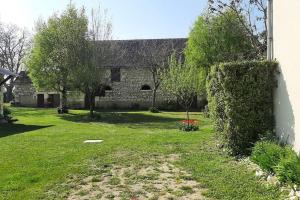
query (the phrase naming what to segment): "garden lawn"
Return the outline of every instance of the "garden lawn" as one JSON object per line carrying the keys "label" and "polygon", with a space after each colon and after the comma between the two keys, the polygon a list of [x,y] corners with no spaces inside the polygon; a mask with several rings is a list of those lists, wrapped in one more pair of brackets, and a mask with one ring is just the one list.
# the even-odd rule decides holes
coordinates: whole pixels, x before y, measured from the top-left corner
{"label": "garden lawn", "polygon": [[[56,109],[12,108],[14,116],[19,119],[18,123],[11,125],[0,125],[0,199],[10,199],[14,200],[23,199],[65,199],[73,188],[67,184],[73,177],[88,177],[100,172],[93,170],[95,166],[101,169],[110,166],[120,166],[141,165],[148,160],[153,160],[153,165],[159,165],[161,160],[152,158],[162,158],[171,155],[178,155],[179,159],[174,162],[175,166],[191,174],[192,179],[200,183],[204,195],[213,199],[239,200],[244,199],[282,199],[280,192],[274,187],[268,187],[257,179],[252,171],[248,170],[244,165],[237,162],[217,148],[217,140],[210,121],[199,114],[193,113],[191,118],[200,120],[200,130],[192,133],[181,132],[177,128],[177,122],[183,119],[185,114],[178,112],[166,112],[155,114],[147,112],[105,112],[98,114],[98,121],[88,122],[87,111],[77,111],[73,110],[68,114],[60,116],[56,114]],[[105,141],[99,144],[84,144],[83,141],[90,139],[100,139]]]}

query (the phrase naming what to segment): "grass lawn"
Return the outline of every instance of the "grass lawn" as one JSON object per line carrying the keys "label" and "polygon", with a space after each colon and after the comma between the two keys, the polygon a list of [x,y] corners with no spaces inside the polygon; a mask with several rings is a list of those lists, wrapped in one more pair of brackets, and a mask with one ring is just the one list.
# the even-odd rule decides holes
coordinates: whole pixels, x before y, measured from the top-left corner
{"label": "grass lawn", "polygon": [[[15,117],[20,121],[13,125],[0,125],[0,199],[64,199],[69,197],[78,189],[78,194],[84,197],[89,191],[81,190],[86,183],[81,182],[90,178],[96,188],[98,182],[99,190],[101,190],[100,180],[103,174],[113,176],[123,168],[134,170],[142,166],[146,169],[152,166],[158,167],[165,164],[172,168],[182,170],[191,175],[188,179],[199,182],[203,196],[213,199],[226,199],[230,200],[253,199],[283,199],[278,189],[274,187],[269,187],[262,183],[255,177],[253,172],[224,153],[216,147],[217,141],[210,121],[199,114],[193,113],[192,118],[200,120],[201,127],[199,131],[191,133],[185,133],[177,130],[176,122],[184,118],[184,113],[174,112],[151,114],[147,112],[104,112],[97,122],[86,122],[87,111],[71,111],[69,115],[58,116],[55,109],[12,108]],[[154,173],[150,176],[127,176],[138,183],[156,180],[158,174]],[[110,184],[118,186],[123,182],[118,176],[110,178]],[[105,141],[99,144],[84,144],[83,141],[89,139],[100,139]],[[129,199],[140,194],[124,194],[124,199]],[[182,185],[182,191],[188,193],[193,189]],[[167,161],[171,154],[179,158]],[[174,194],[179,198],[181,194]],[[105,198],[114,198],[112,195]]]}

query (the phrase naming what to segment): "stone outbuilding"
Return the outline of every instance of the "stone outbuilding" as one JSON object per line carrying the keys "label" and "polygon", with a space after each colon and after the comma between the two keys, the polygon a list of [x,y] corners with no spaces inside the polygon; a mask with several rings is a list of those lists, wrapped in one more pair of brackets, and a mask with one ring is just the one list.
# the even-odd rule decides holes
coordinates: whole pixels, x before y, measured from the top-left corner
{"label": "stone outbuilding", "polygon": [[[186,45],[187,39],[185,38],[181,38],[177,39],[158,39],[136,40],[117,40],[111,41],[117,48],[113,59],[107,61],[103,68],[106,74],[105,91],[97,96],[95,100],[96,107],[101,108],[146,108],[151,106],[152,98],[152,90],[154,86],[151,69],[160,63],[167,63],[169,57],[174,51],[180,54],[182,54]],[[60,100],[60,94],[52,91],[36,91],[30,79],[25,72],[22,72],[21,77],[16,80],[14,91],[15,99],[15,104],[22,106],[39,107],[58,107]],[[88,102],[86,97],[82,93],[75,91],[68,91],[68,106],[72,108],[82,108],[87,107]],[[157,106],[163,106],[167,104],[174,104],[177,100],[159,89],[157,91]]]}

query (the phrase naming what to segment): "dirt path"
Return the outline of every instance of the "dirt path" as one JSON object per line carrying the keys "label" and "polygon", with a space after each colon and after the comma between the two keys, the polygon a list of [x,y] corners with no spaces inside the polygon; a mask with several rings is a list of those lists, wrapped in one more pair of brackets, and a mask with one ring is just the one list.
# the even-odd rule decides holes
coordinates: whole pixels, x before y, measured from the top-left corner
{"label": "dirt path", "polygon": [[76,185],[69,194],[68,200],[116,199],[142,200],[147,199],[171,199],[194,200],[200,200],[205,199],[202,195],[203,190],[197,181],[192,180],[191,175],[172,164],[179,156],[171,155],[167,158],[160,158],[160,160],[150,164],[148,160],[146,165],[135,165],[133,164],[129,166],[107,166],[103,168],[103,173],[98,176],[91,176],[82,180],[79,185]]}

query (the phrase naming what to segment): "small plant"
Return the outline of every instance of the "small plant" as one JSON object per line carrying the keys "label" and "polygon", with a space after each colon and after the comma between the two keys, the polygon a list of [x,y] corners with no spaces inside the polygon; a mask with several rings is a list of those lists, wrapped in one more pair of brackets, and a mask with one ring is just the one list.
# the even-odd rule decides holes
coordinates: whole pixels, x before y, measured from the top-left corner
{"label": "small plant", "polygon": [[191,131],[195,131],[199,130],[199,124],[197,120],[183,120],[179,122],[179,129],[183,131],[189,132]]}
{"label": "small plant", "polygon": [[57,110],[58,114],[68,114],[69,112],[68,108],[66,107],[58,107]]}
{"label": "small plant", "polygon": [[5,107],[3,109],[3,113],[4,117],[7,116],[11,115],[11,112],[9,108]]}
{"label": "small plant", "polygon": [[280,157],[281,159],[283,152],[284,154],[284,149],[275,142],[273,141],[262,141],[257,143],[253,149],[251,157],[251,160],[260,166],[262,169],[272,173],[276,172],[275,171],[275,166],[277,166],[280,161]]}
{"label": "small plant", "polygon": [[3,110],[3,116],[0,116],[0,120],[2,118],[9,123],[12,123],[18,120],[14,119],[13,118],[11,115],[11,112],[9,108],[8,107],[4,107]]}
{"label": "small plant", "polygon": [[159,112],[158,108],[154,107],[150,107],[149,110],[151,113],[159,113]]}
{"label": "small plant", "polygon": [[280,146],[277,142],[273,141],[262,141],[257,143],[253,149],[251,160],[257,164],[263,169],[271,173],[275,173],[278,178],[279,182],[285,183],[291,185],[297,184],[298,186],[300,183],[300,159],[298,156],[290,146]]}
{"label": "small plant", "polygon": [[286,183],[290,185],[296,184],[299,185],[300,183],[300,160],[296,153],[295,153],[291,147],[285,147],[284,149],[284,153],[281,158],[279,163],[278,164],[275,168],[275,171],[279,181]]}

